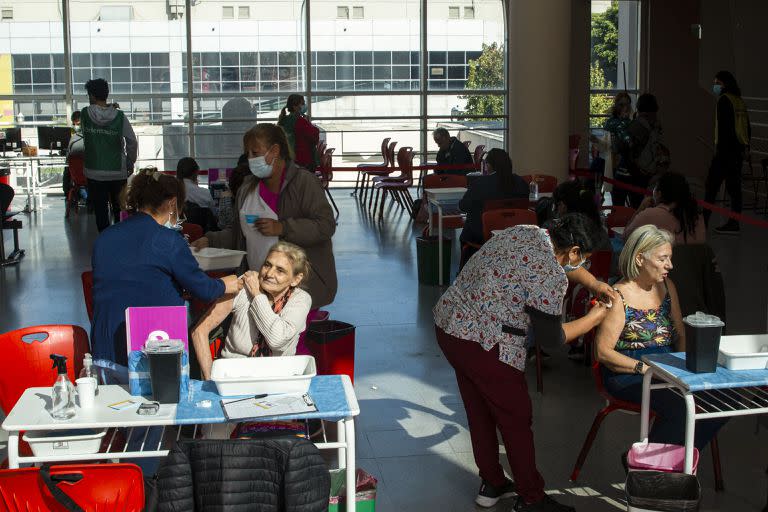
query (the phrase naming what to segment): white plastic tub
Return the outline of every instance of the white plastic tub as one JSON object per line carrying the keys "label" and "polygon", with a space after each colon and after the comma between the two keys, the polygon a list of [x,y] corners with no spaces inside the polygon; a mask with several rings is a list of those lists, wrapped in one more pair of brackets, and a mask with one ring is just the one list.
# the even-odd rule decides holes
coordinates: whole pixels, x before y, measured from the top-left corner
{"label": "white plastic tub", "polygon": [[213,362],[211,374],[211,379],[216,384],[219,394],[223,396],[240,396],[254,394],[303,393],[308,391],[311,379],[316,375],[316,365],[314,357],[305,355],[298,356],[268,357],[258,357],[218,359]]}
{"label": "white plastic tub", "polygon": [[23,435],[23,440],[29,444],[34,456],[79,455],[98,454],[102,440],[106,433],[106,429],[74,429],[61,431],[29,431]]}
{"label": "white plastic tub", "polygon": [[768,369],[768,334],[753,334],[751,335],[723,336],[720,341],[718,360],[719,364],[731,370],[745,370]]}
{"label": "white plastic tub", "polygon": [[218,248],[213,248],[207,247],[199,250],[192,250],[192,254],[198,262],[202,270],[206,271],[213,270],[234,269],[239,267],[246,252],[242,251]]}

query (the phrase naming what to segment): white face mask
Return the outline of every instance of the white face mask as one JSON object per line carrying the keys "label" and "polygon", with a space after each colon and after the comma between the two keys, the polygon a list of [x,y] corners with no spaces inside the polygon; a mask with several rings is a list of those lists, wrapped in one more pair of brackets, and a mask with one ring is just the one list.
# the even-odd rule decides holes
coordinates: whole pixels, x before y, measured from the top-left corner
{"label": "white face mask", "polygon": [[184,220],[180,218],[177,213],[177,219],[176,223],[172,223],[171,220],[172,215],[170,212],[169,215],[168,220],[162,225],[166,228],[171,229],[175,231],[181,231],[182,229],[182,224]]}
{"label": "white face mask", "polygon": [[266,163],[265,156],[261,156],[259,157],[249,158],[248,161],[250,170],[253,175],[258,178],[263,179],[267,178],[271,176],[273,171],[273,166]]}
{"label": "white face mask", "polygon": [[717,96],[721,95],[721,94],[723,90],[723,86],[720,84],[713,84],[713,93]]}

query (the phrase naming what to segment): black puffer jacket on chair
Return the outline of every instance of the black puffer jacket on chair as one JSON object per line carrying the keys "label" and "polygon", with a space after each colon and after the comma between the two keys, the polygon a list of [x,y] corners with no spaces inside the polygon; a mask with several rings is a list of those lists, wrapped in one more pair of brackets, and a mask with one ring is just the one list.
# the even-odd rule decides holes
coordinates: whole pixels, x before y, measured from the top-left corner
{"label": "black puffer jacket on chair", "polygon": [[280,438],[249,440],[191,440],[178,442],[170,452],[159,470],[157,480],[158,499],[157,512],[322,512],[329,508],[330,478],[328,469],[317,448],[305,439],[286,437]]}

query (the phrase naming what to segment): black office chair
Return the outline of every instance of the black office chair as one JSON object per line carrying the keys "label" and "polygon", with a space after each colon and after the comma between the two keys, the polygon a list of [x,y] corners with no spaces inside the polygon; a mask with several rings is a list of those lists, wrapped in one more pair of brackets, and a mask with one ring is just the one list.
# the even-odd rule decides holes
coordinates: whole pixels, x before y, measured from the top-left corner
{"label": "black office chair", "polygon": [[[14,212],[8,211],[14,196],[14,189],[10,186],[4,183],[0,183],[0,211],[3,215],[0,219],[0,266],[4,266],[17,264],[24,255],[24,250],[19,250],[18,230],[22,228],[22,221],[12,218],[20,212]],[[5,256],[4,237],[4,232],[7,228],[13,230],[14,240],[14,251],[7,257]]]}

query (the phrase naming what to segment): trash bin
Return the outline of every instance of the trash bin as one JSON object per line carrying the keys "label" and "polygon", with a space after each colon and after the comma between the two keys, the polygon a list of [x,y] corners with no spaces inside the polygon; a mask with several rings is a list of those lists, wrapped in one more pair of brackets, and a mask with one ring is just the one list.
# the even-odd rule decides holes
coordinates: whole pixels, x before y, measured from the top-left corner
{"label": "trash bin", "polygon": [[306,344],[316,361],[318,375],[330,375],[347,374],[354,383],[355,327],[349,323],[333,320],[311,322],[307,329]]}
{"label": "trash bin", "polygon": [[716,371],[721,334],[724,323],[716,316],[706,314],[702,312],[697,312],[684,318],[686,341],[686,368],[690,371],[696,373],[711,373]]}
{"label": "trash bin", "polygon": [[[438,239],[435,235],[429,237],[417,237],[417,255],[418,279],[420,284],[431,285],[439,285],[439,250]],[[451,252],[452,244],[450,239],[445,238],[442,240],[443,248],[443,284],[449,284],[451,271]]]}
{"label": "trash bin", "polygon": [[682,473],[673,473],[650,471],[629,471],[627,478],[625,488],[628,512],[693,512],[699,509],[701,491],[699,482],[696,476]]}
{"label": "trash bin", "polygon": [[[377,487],[377,482],[375,478],[362,469],[357,469],[356,474],[356,491],[355,495],[356,509],[359,512],[375,512],[375,503]],[[330,470],[331,480],[331,489],[328,512],[346,512],[346,469]]]}

